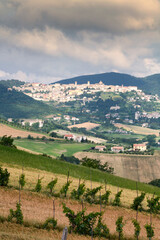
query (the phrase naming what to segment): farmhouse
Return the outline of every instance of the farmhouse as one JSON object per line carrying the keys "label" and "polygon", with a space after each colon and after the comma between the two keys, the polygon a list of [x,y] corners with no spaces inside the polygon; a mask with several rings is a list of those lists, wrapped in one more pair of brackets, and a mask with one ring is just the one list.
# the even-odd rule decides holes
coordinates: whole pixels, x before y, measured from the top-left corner
{"label": "farmhouse", "polygon": [[146,144],[144,143],[140,144],[133,144],[133,151],[146,151]]}
{"label": "farmhouse", "polygon": [[113,146],[115,147],[111,147],[111,151],[116,153],[123,152],[124,152],[124,147],[122,146]]}
{"label": "farmhouse", "polygon": [[95,145],[95,150],[103,151],[107,148],[105,146],[97,145],[96,147]]}
{"label": "farmhouse", "polygon": [[75,138],[74,137],[72,134],[65,134],[64,137],[64,139],[70,140]]}

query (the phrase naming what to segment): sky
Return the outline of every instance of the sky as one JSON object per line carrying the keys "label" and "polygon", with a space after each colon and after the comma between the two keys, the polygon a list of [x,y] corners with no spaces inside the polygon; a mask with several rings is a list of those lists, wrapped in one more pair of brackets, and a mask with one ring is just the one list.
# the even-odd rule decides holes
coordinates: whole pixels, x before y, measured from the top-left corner
{"label": "sky", "polygon": [[120,72],[142,77],[160,72],[160,0],[66,0],[0,0],[0,79],[16,79],[24,81],[49,83],[63,79],[81,75],[109,72]]}

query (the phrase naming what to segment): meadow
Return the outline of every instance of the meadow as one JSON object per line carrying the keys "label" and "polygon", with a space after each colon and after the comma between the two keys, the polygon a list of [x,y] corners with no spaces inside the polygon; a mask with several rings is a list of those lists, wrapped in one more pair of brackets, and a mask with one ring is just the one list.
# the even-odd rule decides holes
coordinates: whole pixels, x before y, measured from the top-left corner
{"label": "meadow", "polygon": [[19,146],[32,151],[43,154],[43,153],[48,155],[56,157],[62,155],[60,154],[64,154],[66,156],[72,156],[74,153],[85,150],[89,150],[90,148],[95,146],[95,144],[86,143],[82,143],[66,142],[65,143],[62,141],[46,141],[34,140],[23,139],[19,140],[15,140],[14,142],[16,146]]}

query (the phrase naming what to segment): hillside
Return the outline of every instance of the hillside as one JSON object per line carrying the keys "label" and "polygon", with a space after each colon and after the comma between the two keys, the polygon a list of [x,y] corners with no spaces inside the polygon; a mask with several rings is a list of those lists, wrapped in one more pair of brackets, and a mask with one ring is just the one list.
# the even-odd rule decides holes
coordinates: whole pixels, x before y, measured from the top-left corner
{"label": "hillside", "polygon": [[159,178],[160,166],[160,158],[158,155],[150,156],[136,155],[116,154],[105,154],[101,153],[85,152],[78,152],[80,153],[75,153],[74,156],[80,159],[80,160],[85,157],[91,158],[94,159],[101,160],[101,162],[105,163],[107,158],[107,160],[108,164],[114,168],[115,174],[117,176],[119,176],[123,178],[131,179],[135,181],[146,182],[146,183]]}
{"label": "hillside", "polygon": [[[130,207],[134,199],[137,195],[136,188],[136,182],[117,177],[84,167],[75,166],[75,165],[40,156],[38,156],[14,149],[6,147],[0,146],[0,164],[3,168],[7,168],[10,174],[9,188],[5,187],[0,187],[0,239],[8,240],[11,239],[19,239],[26,240],[33,239],[37,240],[52,239],[61,239],[63,228],[69,225],[68,220],[63,212],[62,203],[66,203],[67,206],[76,212],[82,209],[82,203],[70,198],[71,191],[77,187],[79,183],[79,178],[85,181],[85,187],[91,188],[90,175],[93,179],[92,186],[94,188],[100,185],[103,186],[102,193],[103,194],[105,190],[104,180],[107,180],[107,189],[111,191],[110,199],[108,206],[102,205],[89,204],[85,201],[83,202],[83,206],[86,210],[87,214],[91,212],[103,211],[103,223],[105,223],[110,230],[112,240],[118,239],[115,234],[116,230],[116,221],[119,216],[123,216],[125,224],[124,229],[124,239],[133,239],[134,231],[132,221],[136,216],[136,211],[132,210]],[[55,188],[55,193],[59,192],[61,188],[66,182],[68,169],[70,172],[70,176],[71,184],[66,198],[62,197],[54,197],[55,211],[55,217],[58,222],[58,226],[56,230],[52,231],[47,231],[44,229],[40,229],[45,220],[53,216],[53,196],[50,195],[46,187],[50,180],[57,177],[58,181]],[[14,209],[19,198],[18,183],[18,179],[22,171],[22,165],[26,180],[26,184],[20,195],[22,209],[24,220],[24,225],[20,226],[14,222],[7,222],[6,220],[10,209]],[[160,194],[160,190],[157,188],[146,184],[138,183],[138,190],[145,191],[147,194],[143,204],[144,209],[147,209],[147,204],[146,200],[153,195],[147,193]],[[144,226],[149,220],[150,214],[146,212],[138,212],[138,220],[141,226],[141,239],[145,239],[146,235]],[[112,206],[112,202],[117,191],[117,185],[119,190],[123,190],[121,198],[122,207]],[[159,216],[155,214],[152,218],[155,234],[155,239],[157,239],[160,233],[159,224]],[[75,240],[90,239],[90,236],[83,236],[70,232],[67,239]],[[41,193],[36,193],[34,189],[37,182],[38,177],[42,177],[42,189]],[[94,240],[99,240],[97,236]]]}
{"label": "hillside", "polygon": [[[89,175],[88,170],[88,168],[80,165],[70,164],[70,163],[54,159],[48,158],[43,156],[31,154],[26,152],[15,149],[10,148],[8,147],[4,147],[0,145],[0,163],[3,164],[13,164],[18,165],[21,167],[23,166],[24,168],[29,167],[54,173],[58,174],[67,175],[69,169],[70,173],[70,176],[75,178],[79,178],[87,180],[90,180],[90,173],[93,181],[102,183],[106,179],[108,184],[134,190],[136,189],[136,182],[131,180],[122,178],[93,169],[92,168]],[[139,183],[139,190],[144,191],[149,193],[153,193],[156,192],[156,194],[160,194],[160,189],[154,187],[143,183]]]}
{"label": "hillside", "polygon": [[13,79],[9,80],[0,80],[0,84],[1,84],[6,87],[13,88],[11,87],[16,86],[17,87],[22,85],[26,83],[25,82]]}
{"label": "hillside", "polygon": [[127,74],[111,72],[110,73],[106,73],[90,75],[85,75],[63,80],[58,81],[58,83],[64,84],[75,83],[76,80],[77,82],[77,84],[83,84],[88,82],[89,80],[91,84],[99,83],[97,82],[101,81],[106,85],[116,85],[133,86],[137,86],[138,88],[143,90],[144,92],[154,94],[158,94],[159,96],[160,90],[160,74],[156,74],[142,78],[135,77]]}
{"label": "hillside", "polygon": [[1,84],[0,85],[0,115],[1,117],[12,118],[35,118],[41,116],[48,115],[46,114],[52,113],[52,109],[47,104],[37,101],[30,97],[26,95],[21,92],[18,92],[14,90],[10,91],[7,87]]}

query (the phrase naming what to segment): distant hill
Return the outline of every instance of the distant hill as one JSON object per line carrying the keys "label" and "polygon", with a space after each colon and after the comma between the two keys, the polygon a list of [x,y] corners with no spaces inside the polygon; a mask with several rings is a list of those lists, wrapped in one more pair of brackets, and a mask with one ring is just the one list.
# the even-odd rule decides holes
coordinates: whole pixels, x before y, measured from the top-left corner
{"label": "distant hill", "polygon": [[16,86],[17,87],[25,84],[25,82],[13,79],[9,80],[0,80],[0,84],[1,84],[9,88],[13,88],[11,87]]}
{"label": "distant hill", "polygon": [[132,86],[136,86],[140,89],[147,93],[156,94],[160,95],[160,74],[156,74],[142,78],[135,77],[127,74],[111,72],[110,73],[106,73],[90,75],[85,75],[72,78],[68,79],[61,80],[56,83],[59,83],[64,84],[75,83],[76,80],[78,84],[83,84],[88,82],[89,80],[91,84],[97,83],[100,81],[101,81],[106,85],[117,85]]}
{"label": "distant hill", "polygon": [[21,92],[18,92],[14,90],[10,91],[9,91],[7,87],[1,84],[0,85],[0,117],[13,118],[33,118],[42,116],[47,115],[50,113],[53,113],[53,111],[51,108],[51,107],[44,103],[37,101],[26,95]]}

